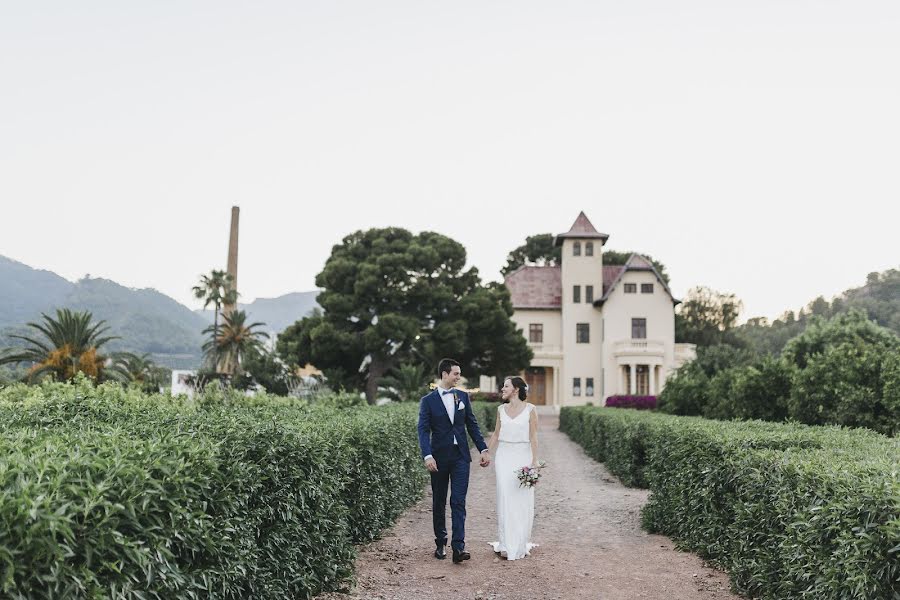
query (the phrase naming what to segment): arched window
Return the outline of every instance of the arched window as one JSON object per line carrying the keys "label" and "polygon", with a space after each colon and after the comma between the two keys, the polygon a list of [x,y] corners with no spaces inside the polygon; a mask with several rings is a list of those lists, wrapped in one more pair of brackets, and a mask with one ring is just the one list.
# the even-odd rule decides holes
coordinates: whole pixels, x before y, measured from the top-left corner
{"label": "arched window", "polygon": [[585,247],[585,255],[588,256],[593,256],[594,254],[594,246],[593,242],[586,242]]}
{"label": "arched window", "polygon": [[581,256],[581,242],[579,241],[575,241],[573,247],[573,256]]}

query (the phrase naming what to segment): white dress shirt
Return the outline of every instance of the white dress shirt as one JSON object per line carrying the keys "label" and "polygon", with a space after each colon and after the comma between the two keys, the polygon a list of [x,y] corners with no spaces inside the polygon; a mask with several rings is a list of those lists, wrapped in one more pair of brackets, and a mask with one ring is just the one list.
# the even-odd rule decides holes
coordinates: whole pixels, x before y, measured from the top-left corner
{"label": "white dress shirt", "polygon": [[[446,411],[451,422],[451,424],[455,424],[455,417],[456,409],[452,390],[445,390],[439,386],[437,388],[439,392]],[[454,435],[454,444],[457,443]]]}
{"label": "white dress shirt", "polygon": [[[448,414],[451,424],[455,423],[456,406],[455,405],[453,390],[447,390],[439,386],[435,386],[440,395],[441,399]],[[430,454],[424,457],[425,462],[433,456]],[[454,445],[458,445],[455,434],[454,435]],[[482,453],[487,452],[485,449]]]}

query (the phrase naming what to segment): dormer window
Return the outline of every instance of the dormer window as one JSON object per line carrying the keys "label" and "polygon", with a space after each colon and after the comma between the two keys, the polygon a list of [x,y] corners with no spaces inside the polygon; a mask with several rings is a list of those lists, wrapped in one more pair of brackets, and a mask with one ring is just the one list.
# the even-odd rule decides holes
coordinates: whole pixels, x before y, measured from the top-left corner
{"label": "dormer window", "polygon": [[594,247],[593,242],[586,242],[585,247],[585,256],[593,256],[594,254]]}
{"label": "dormer window", "polygon": [[573,245],[573,256],[581,256],[581,242],[579,241],[575,241]]}
{"label": "dormer window", "polygon": [[654,291],[654,285],[651,283],[642,283],[641,286],[641,293],[647,293],[652,294]]}
{"label": "dormer window", "polygon": [[637,292],[637,284],[633,283],[625,283],[624,286],[624,293],[628,294],[632,294]]}

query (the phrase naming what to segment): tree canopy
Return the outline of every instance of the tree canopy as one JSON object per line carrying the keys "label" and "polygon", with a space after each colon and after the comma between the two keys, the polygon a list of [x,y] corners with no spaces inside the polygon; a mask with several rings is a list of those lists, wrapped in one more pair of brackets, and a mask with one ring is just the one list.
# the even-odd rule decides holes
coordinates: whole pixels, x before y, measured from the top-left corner
{"label": "tree canopy", "polygon": [[743,305],[734,294],[721,293],[702,286],[691,289],[676,312],[675,327],[675,337],[677,342],[693,343],[706,346],[724,343],[740,344],[732,333]]}
{"label": "tree canopy", "polygon": [[542,266],[556,266],[560,264],[561,258],[561,248],[554,245],[554,236],[548,233],[528,236],[524,244],[511,251],[507,258],[507,264],[501,270],[501,274],[504,276],[527,264]]}
{"label": "tree canopy", "polygon": [[482,285],[476,268],[466,268],[466,251],[460,243],[435,232],[412,233],[399,227],[355,231],[336,245],[315,282],[322,291],[316,299],[322,310],[300,320],[280,334],[277,351],[292,365],[312,364],[323,371],[332,385],[355,390],[365,390],[368,402],[374,402],[381,379],[401,363],[420,362],[432,368],[442,356],[452,356],[462,363],[464,377],[473,378],[483,374],[501,376],[523,370],[533,357],[525,339],[510,318],[513,312],[507,289],[501,284]]}

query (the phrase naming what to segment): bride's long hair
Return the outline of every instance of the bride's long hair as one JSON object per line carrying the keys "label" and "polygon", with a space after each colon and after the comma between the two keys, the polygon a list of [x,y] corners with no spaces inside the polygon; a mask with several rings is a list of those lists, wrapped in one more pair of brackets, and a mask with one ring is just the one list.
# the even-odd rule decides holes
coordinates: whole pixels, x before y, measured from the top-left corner
{"label": "bride's long hair", "polygon": [[[524,379],[518,376],[510,376],[505,378],[505,380],[509,380],[512,386],[517,390],[519,399],[526,402],[527,396],[527,392],[528,386]],[[505,399],[503,402],[507,403],[510,401]]]}

